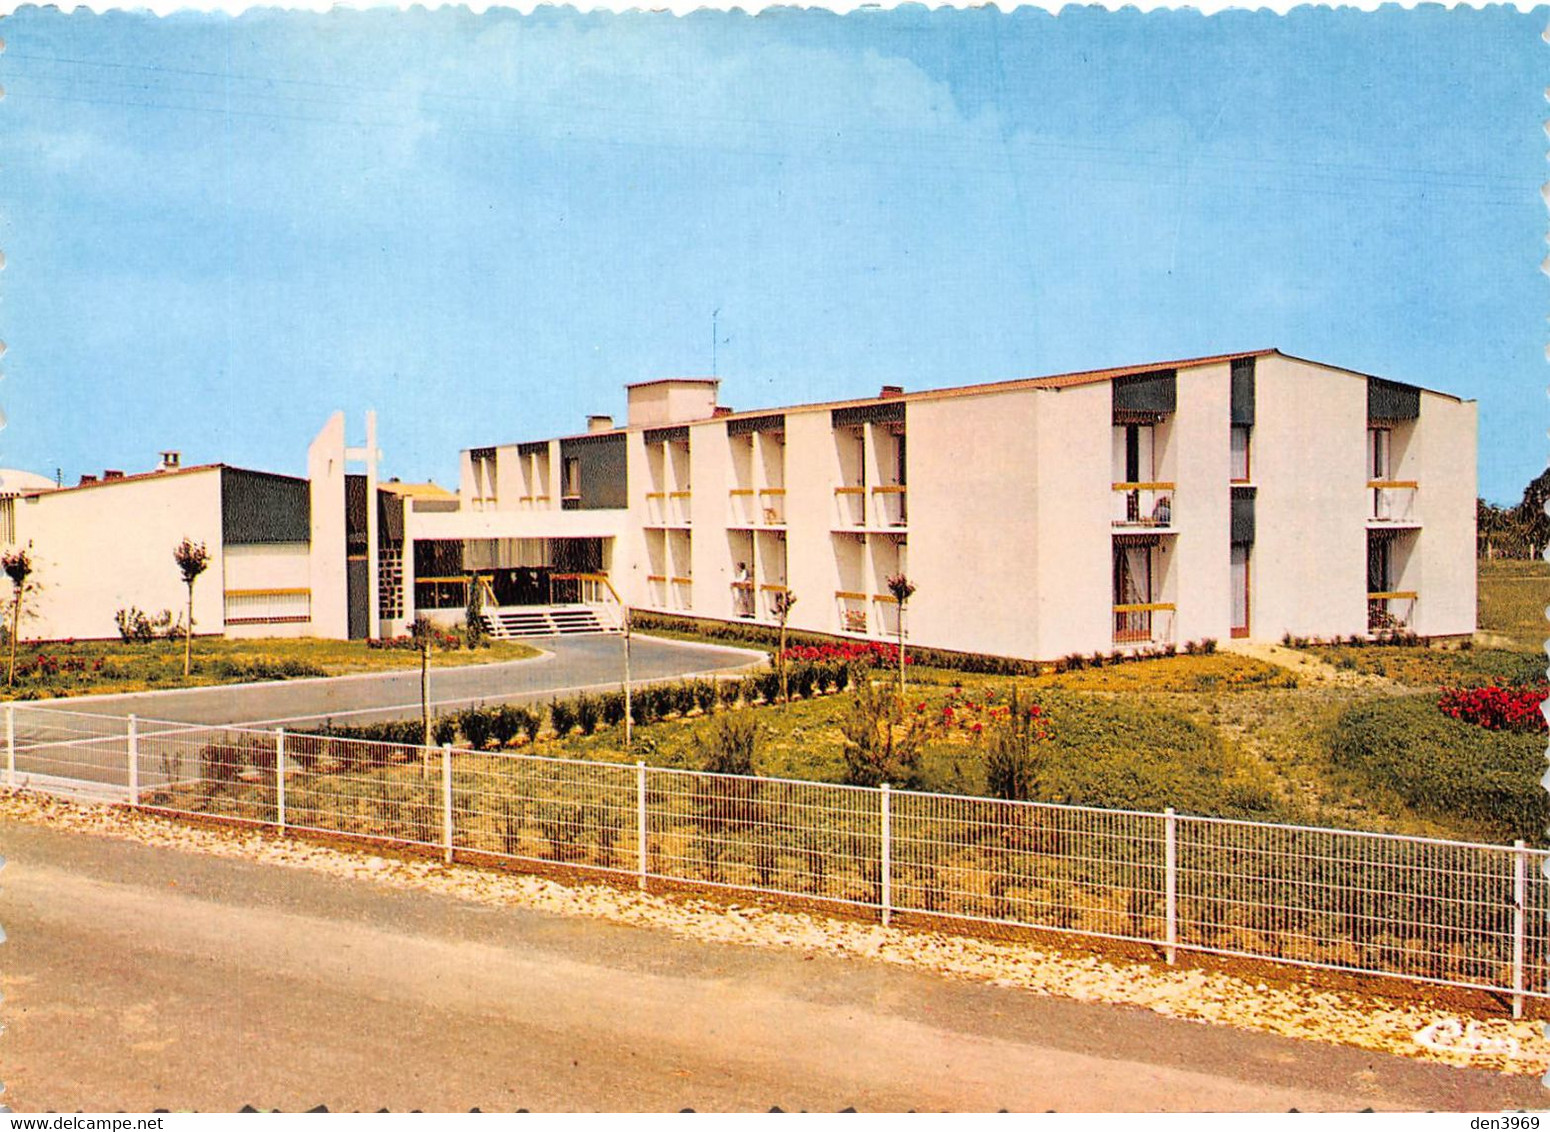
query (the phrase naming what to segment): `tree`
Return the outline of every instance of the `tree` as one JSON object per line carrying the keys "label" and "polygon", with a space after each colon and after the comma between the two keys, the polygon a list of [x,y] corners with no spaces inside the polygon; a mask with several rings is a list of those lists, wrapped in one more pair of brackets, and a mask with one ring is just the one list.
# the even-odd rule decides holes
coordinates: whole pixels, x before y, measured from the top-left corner
{"label": "tree", "polygon": [[905,694],[905,653],[904,649],[905,629],[905,618],[907,603],[917,588],[902,572],[891,576],[886,581],[887,587],[897,603],[898,612],[897,625],[899,676],[899,693],[901,697]]}
{"label": "tree", "polygon": [[20,622],[28,578],[34,569],[28,549],[18,548],[0,556],[0,564],[13,586],[13,595],[8,676],[8,686],[14,686],[17,646]]}
{"label": "tree", "polygon": [[432,736],[429,705],[429,659],[437,637],[436,627],[429,617],[422,613],[416,616],[408,627],[410,636],[420,654],[420,674],[422,737],[422,747],[429,748],[432,744]]}
{"label": "tree", "polygon": [[772,605],[779,624],[779,649],[778,654],[782,703],[789,703],[787,649],[787,624],[791,610],[797,602],[797,597],[791,590],[776,590]]}
{"label": "tree", "polygon": [[191,670],[191,641],[193,622],[193,597],[195,582],[209,565],[209,554],[204,543],[195,543],[185,536],[173,552],[173,557],[181,572],[187,591],[187,614],[185,633],[184,678],[189,677]]}

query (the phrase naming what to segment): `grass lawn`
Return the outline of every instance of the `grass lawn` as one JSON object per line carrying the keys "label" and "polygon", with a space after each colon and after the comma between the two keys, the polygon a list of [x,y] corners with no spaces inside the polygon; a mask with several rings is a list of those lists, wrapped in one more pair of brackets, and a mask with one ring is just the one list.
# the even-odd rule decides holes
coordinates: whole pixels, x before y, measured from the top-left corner
{"label": "grass lawn", "polygon": [[1545,621],[1545,609],[1550,603],[1550,562],[1511,559],[1479,562],[1478,607],[1478,623],[1481,630],[1508,638],[1514,646],[1543,655],[1544,643],[1550,635],[1550,624]]}
{"label": "grass lawn", "polygon": [[[117,641],[22,642],[17,651],[17,679],[14,687],[0,686],[4,699],[28,699],[199,686],[261,680],[324,676],[417,667],[420,655],[412,650],[368,648],[364,641],[340,641],[309,638],[271,638],[244,640],[195,638],[193,652],[193,672],[187,679],[182,675],[183,643],[166,639],[142,644]],[[436,667],[524,659],[537,655],[536,648],[517,642],[497,642],[480,649],[435,650],[431,659]],[[7,656],[0,653],[0,671],[6,671]]]}

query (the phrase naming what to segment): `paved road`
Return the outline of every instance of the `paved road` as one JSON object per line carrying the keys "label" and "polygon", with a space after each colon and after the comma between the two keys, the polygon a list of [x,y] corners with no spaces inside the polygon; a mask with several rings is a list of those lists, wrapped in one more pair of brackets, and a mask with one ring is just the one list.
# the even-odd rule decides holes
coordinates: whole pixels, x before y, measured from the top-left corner
{"label": "paved road", "polygon": [[[356,722],[413,716],[420,711],[419,671],[416,667],[392,672],[247,685],[232,685],[48,701],[38,706],[123,716],[132,712],[151,719],[204,724],[303,723],[328,719]],[[615,636],[565,636],[532,641],[548,655],[534,659],[493,664],[432,669],[431,696],[434,705],[453,709],[477,702],[517,702],[547,698],[566,689],[619,686],[622,678],[622,638]],[[764,654],[736,648],[706,646],[636,635],[632,640],[631,664],[632,680],[654,680],[735,668],[762,659]]]}
{"label": "paved road", "polygon": [[951,981],[862,961],[687,942],[658,932],[486,907],[307,872],[18,825],[1,832],[4,943],[0,979],[5,1100],[18,1111],[271,1108],[555,1110],[794,1109],[1245,1110],[1400,1108],[1479,1110],[1543,1106],[1546,1094],[1534,1078],[1511,1078],[1162,1018],[1142,1011],[1043,999],[1015,990]]}

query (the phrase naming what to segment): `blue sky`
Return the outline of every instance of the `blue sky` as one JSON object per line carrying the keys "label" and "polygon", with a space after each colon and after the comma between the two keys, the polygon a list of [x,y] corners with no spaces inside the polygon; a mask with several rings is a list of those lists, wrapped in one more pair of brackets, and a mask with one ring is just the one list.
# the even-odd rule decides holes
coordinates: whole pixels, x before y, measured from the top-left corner
{"label": "blue sky", "polygon": [[624,382],[711,371],[714,309],[723,402],[740,409],[875,392],[884,381],[916,389],[1269,346],[1480,400],[1481,493],[1511,503],[1546,461],[1544,230],[1545,9],[1160,13],[940,11],[662,15],[375,12],[101,16],[27,8],[4,20],[0,115],[0,334],[6,342],[0,464],[75,477],[105,467],[146,470],[163,447],[202,460],[302,473],[306,444],[332,410],[378,410],[387,473],[454,484],[459,448],[580,431],[586,412],[622,413]]}

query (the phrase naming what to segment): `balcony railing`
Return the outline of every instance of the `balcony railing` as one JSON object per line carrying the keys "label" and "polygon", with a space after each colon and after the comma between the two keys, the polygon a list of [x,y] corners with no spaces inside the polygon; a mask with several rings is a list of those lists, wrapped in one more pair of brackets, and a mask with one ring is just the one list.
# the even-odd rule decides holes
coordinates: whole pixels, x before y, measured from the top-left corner
{"label": "balcony railing", "polygon": [[242,589],[226,590],[224,594],[224,620],[227,625],[260,624],[292,624],[309,622],[311,617],[309,588],[274,588],[270,589]]}
{"label": "balcony railing", "polygon": [[897,599],[890,594],[874,594],[872,598],[876,615],[875,631],[891,636],[896,635],[899,627],[900,607]]}
{"label": "balcony railing", "polygon": [[1389,591],[1368,593],[1368,632],[1374,636],[1406,631],[1412,628],[1418,594],[1413,591]]}
{"label": "balcony railing", "polygon": [[901,484],[875,486],[871,489],[873,504],[874,521],[878,526],[901,527],[907,525],[907,488]]}
{"label": "balcony railing", "polygon": [[692,520],[692,496],[690,490],[676,490],[667,493],[667,512],[670,523],[677,525],[689,525]]}
{"label": "balcony railing", "polygon": [[1112,524],[1117,527],[1155,528],[1172,526],[1175,484],[1170,482],[1112,482],[1113,495]]}
{"label": "balcony railing", "polygon": [[672,603],[674,608],[684,610],[692,610],[692,576],[675,576],[670,579],[672,590]]}
{"label": "balcony railing", "polygon": [[868,629],[868,605],[867,596],[864,592],[842,590],[835,593],[839,616],[839,623],[842,631],[853,633],[866,633]]}
{"label": "balcony railing", "polygon": [[1173,644],[1175,607],[1173,603],[1150,602],[1117,604],[1113,606],[1114,628],[1113,640],[1116,645]]}
{"label": "balcony railing", "polygon": [[1369,522],[1413,523],[1418,521],[1418,510],[1416,504],[1418,485],[1417,481],[1389,481],[1376,480],[1368,482],[1369,512]]}
{"label": "balcony railing", "polygon": [[758,515],[757,492],[751,488],[736,488],[729,491],[729,504],[733,525],[755,525]]}
{"label": "balcony railing", "polygon": [[778,622],[779,616],[776,606],[776,601],[778,597],[788,592],[786,585],[779,583],[761,583],[758,587],[762,618]]}
{"label": "balcony railing", "polygon": [[834,489],[837,513],[837,525],[844,527],[864,527],[866,523],[866,487],[858,485],[852,486],[841,486]]}
{"label": "balcony railing", "polygon": [[756,590],[755,584],[751,581],[735,581],[731,582],[733,612],[735,617],[751,619],[755,616]]}
{"label": "balcony railing", "polygon": [[764,525],[784,525],[786,521],[785,516],[785,500],[786,492],[784,488],[763,488],[758,491],[757,496],[760,520]]}
{"label": "balcony railing", "polygon": [[668,590],[669,580],[666,575],[653,575],[647,575],[648,600],[651,605],[657,608],[668,608]]}

